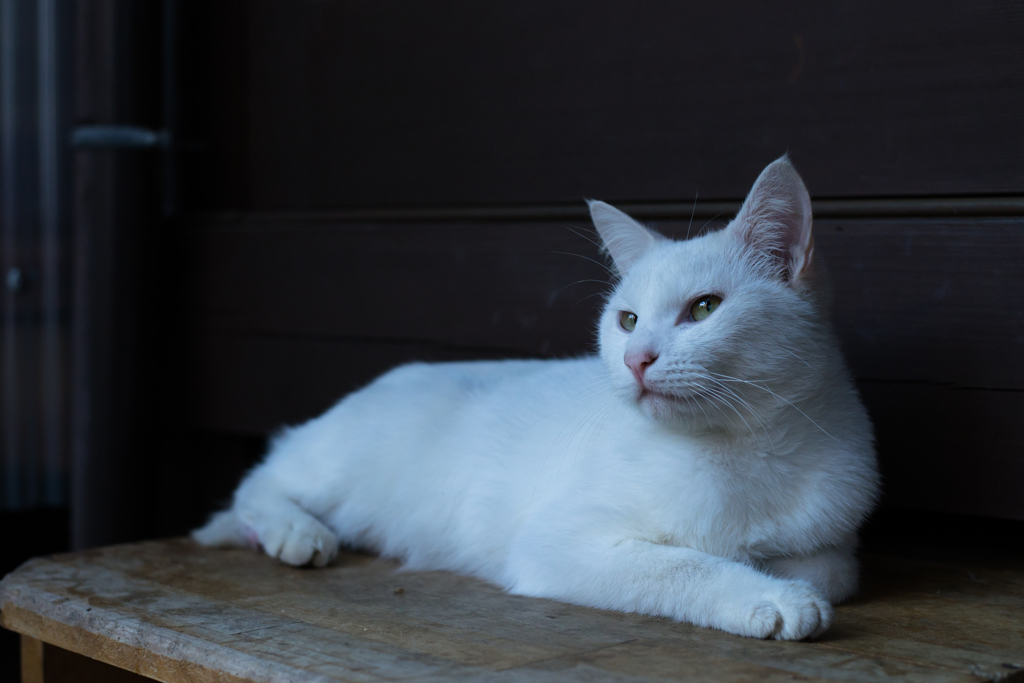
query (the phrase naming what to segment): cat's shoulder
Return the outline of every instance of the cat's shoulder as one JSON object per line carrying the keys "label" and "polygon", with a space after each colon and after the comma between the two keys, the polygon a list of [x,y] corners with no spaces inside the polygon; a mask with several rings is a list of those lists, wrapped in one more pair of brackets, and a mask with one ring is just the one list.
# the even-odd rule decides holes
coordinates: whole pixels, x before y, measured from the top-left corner
{"label": "cat's shoulder", "polygon": [[495,397],[523,398],[529,396],[537,398],[594,382],[605,371],[600,359],[592,357],[568,359],[521,359],[442,362],[435,363],[415,362],[402,365],[387,372],[358,393],[364,396],[385,395],[394,399],[413,396],[431,396],[435,401],[446,397],[489,395]]}
{"label": "cat's shoulder", "polygon": [[589,374],[600,370],[602,366],[599,358],[590,356],[565,359],[518,359],[439,362],[412,362],[396,367],[380,377],[377,383],[396,384],[435,382],[444,380],[476,382],[531,376],[562,376],[576,374]]}

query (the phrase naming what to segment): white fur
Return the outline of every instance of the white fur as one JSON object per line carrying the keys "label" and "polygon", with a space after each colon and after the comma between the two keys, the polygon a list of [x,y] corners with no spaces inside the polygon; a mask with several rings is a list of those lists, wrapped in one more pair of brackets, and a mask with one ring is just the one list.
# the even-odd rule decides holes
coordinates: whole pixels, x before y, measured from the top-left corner
{"label": "white fur", "polygon": [[[599,323],[600,356],[569,360],[412,364],[395,369],[310,422],[278,435],[266,460],[245,478],[229,511],[216,515],[194,538],[207,545],[260,544],[268,554],[290,564],[327,564],[341,542],[402,559],[408,569],[444,569],[478,576],[519,594],[552,598],[590,606],[660,615],[749,636],[797,639],[818,634],[830,624],[831,603],[847,598],[856,588],[855,532],[878,495],[871,427],[828,325],[811,251],[809,198],[799,177],[784,157],[765,169],[736,220],[724,230],[680,243],[662,239],[604,203],[591,202],[592,216],[622,276]],[[707,319],[694,323],[687,315],[692,301],[705,294],[718,294],[723,302]],[[657,356],[640,385],[622,359],[637,349]],[[629,334],[618,325],[621,310],[638,314],[636,330]]]}

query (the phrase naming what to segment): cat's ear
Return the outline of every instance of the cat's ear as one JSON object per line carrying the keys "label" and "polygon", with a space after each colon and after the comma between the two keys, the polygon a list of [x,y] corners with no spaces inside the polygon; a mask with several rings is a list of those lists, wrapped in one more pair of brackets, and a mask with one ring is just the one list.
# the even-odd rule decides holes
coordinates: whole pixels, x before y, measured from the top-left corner
{"label": "cat's ear", "polygon": [[766,167],[757,179],[730,228],[748,249],[752,250],[758,264],[769,274],[791,282],[797,280],[810,264],[813,253],[812,218],[810,198],[804,183],[786,155]]}
{"label": "cat's ear", "polygon": [[633,264],[649,249],[658,242],[668,239],[663,236],[646,228],[623,212],[604,202],[595,200],[587,200],[593,222],[602,240],[605,249],[610,255],[619,274],[624,276]]}

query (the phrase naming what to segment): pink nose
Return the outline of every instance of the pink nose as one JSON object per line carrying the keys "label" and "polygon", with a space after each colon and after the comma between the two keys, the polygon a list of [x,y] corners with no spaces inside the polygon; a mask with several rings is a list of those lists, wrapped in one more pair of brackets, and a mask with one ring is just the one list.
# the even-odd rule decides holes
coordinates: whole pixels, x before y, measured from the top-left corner
{"label": "pink nose", "polygon": [[643,379],[646,369],[656,361],[658,356],[648,350],[640,351],[627,354],[624,359],[625,364],[630,368],[639,385],[643,385]]}

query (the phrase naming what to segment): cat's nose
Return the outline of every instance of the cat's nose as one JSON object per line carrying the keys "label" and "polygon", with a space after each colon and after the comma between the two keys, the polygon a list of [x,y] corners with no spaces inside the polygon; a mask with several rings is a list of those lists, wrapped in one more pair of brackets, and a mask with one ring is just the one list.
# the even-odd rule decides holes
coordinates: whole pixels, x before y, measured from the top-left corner
{"label": "cat's nose", "polygon": [[643,351],[627,353],[624,359],[625,364],[630,368],[639,385],[643,385],[643,380],[646,369],[657,360],[658,356],[648,349]]}

